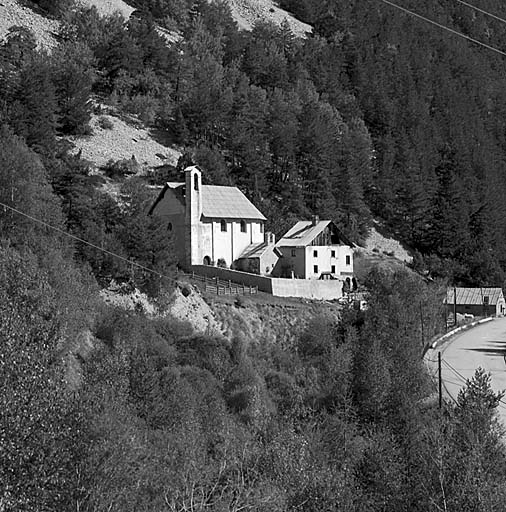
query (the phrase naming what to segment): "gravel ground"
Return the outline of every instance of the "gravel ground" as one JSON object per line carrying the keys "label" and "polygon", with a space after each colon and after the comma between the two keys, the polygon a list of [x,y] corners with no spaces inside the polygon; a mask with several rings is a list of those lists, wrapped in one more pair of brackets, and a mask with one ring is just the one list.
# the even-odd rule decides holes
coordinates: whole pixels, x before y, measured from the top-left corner
{"label": "gravel ground", "polygon": [[276,6],[275,2],[268,0],[228,0],[232,11],[233,16],[239,27],[245,30],[251,30],[254,23],[260,20],[267,20],[279,25],[286,19],[287,19],[294,34],[300,37],[304,37],[307,32],[312,32],[312,27],[296,19],[289,13]]}
{"label": "gravel ground", "polygon": [[131,14],[135,9],[123,1],[121,0],[76,0],[76,4],[84,6],[90,6],[94,5],[96,7],[100,14],[104,16],[112,14],[115,12],[120,12],[126,20],[129,18]]}
{"label": "gravel ground", "polygon": [[401,244],[398,240],[392,238],[388,238],[377,231],[377,229],[373,226],[370,231],[365,243],[365,249],[368,251],[372,251],[373,249],[377,249],[378,254],[389,254],[401,261],[408,263],[412,261],[412,257],[406,249]]}
{"label": "gravel ground", "polygon": [[[90,124],[93,134],[88,136],[68,138],[75,146],[73,153],[81,152],[82,158],[90,161],[98,167],[102,166],[110,160],[130,159],[133,154],[139,164],[151,167],[167,164],[175,165],[180,155],[178,151],[160,144],[151,138],[149,131],[143,128],[137,128],[116,117],[109,115],[93,115]],[[104,118],[112,124],[112,129],[105,129],[100,126],[100,118]],[[166,157],[161,158],[157,154]]]}
{"label": "gravel ground", "polygon": [[40,48],[48,50],[53,48],[58,44],[52,34],[57,32],[60,24],[55,20],[49,19],[29,8],[19,5],[16,0],[0,0],[0,40],[3,40],[12,26],[22,26],[28,28],[34,34]]}

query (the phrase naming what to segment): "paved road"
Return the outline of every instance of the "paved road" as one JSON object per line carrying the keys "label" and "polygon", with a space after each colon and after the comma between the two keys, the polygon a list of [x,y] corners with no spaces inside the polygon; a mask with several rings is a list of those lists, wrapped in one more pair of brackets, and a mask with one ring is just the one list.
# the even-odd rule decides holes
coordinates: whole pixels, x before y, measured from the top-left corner
{"label": "paved road", "polygon": [[[481,367],[492,374],[491,386],[495,391],[506,390],[506,364],[505,360],[506,348],[506,318],[498,318],[458,334],[438,349],[430,351],[430,358],[433,360],[437,359],[437,352],[441,350],[442,362],[442,376],[445,390],[451,397],[456,398],[460,389],[465,385],[465,380],[473,377],[476,368]],[[503,398],[504,404],[500,404],[498,411],[502,421],[506,426],[506,398]]]}

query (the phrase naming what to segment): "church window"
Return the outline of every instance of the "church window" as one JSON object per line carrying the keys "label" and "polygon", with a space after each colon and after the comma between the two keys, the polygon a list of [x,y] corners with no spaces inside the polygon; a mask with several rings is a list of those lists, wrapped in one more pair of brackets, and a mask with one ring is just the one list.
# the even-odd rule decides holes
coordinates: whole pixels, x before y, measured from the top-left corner
{"label": "church window", "polygon": [[346,257],[346,265],[350,265],[351,263],[351,258],[348,254]]}
{"label": "church window", "polygon": [[244,220],[241,220],[240,225],[241,232],[245,233],[247,232],[247,228],[246,223]]}
{"label": "church window", "polygon": [[314,265],[314,273],[317,274],[318,274],[318,265]]}
{"label": "church window", "polygon": [[172,231],[173,227],[172,223],[170,222],[169,222],[167,227],[168,231]]}
{"label": "church window", "polygon": [[315,250],[313,252],[313,257],[317,258],[318,256],[318,252],[319,251]]}
{"label": "church window", "polygon": [[264,227],[263,223],[260,223],[260,233],[263,233],[264,231]]}
{"label": "church window", "polygon": [[221,224],[220,222],[221,227],[221,231],[223,232],[227,232],[227,224],[225,220],[221,220]]}
{"label": "church window", "polygon": [[199,190],[199,179],[198,174],[194,174],[194,190],[197,191]]}

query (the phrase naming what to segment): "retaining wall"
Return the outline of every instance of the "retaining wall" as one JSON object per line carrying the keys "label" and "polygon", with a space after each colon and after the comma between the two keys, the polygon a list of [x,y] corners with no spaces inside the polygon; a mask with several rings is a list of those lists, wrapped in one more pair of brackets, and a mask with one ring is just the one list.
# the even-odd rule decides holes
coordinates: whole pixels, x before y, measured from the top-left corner
{"label": "retaining wall", "polygon": [[273,278],[240,271],[211,266],[195,265],[191,267],[195,273],[209,277],[217,277],[223,280],[229,280],[235,283],[243,284],[247,286],[257,286],[259,290],[276,296],[285,297],[296,297],[323,300],[330,300],[342,297],[342,282],[339,280],[315,280],[293,279]]}
{"label": "retaining wall", "polygon": [[316,280],[292,279],[272,278],[272,294],[276,296],[285,297],[299,297],[323,300],[330,300],[342,297],[342,282],[338,280]]}

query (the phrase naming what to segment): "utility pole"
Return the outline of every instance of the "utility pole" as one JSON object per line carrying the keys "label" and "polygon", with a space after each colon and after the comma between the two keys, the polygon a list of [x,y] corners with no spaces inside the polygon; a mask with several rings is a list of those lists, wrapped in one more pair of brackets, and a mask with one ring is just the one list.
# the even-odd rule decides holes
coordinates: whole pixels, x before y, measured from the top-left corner
{"label": "utility pole", "polygon": [[442,375],[441,356],[441,352],[438,352],[438,375],[439,403],[439,409],[443,408],[442,407]]}
{"label": "utility pole", "polygon": [[457,325],[457,296],[456,287],[454,286],[454,324],[455,328]]}

